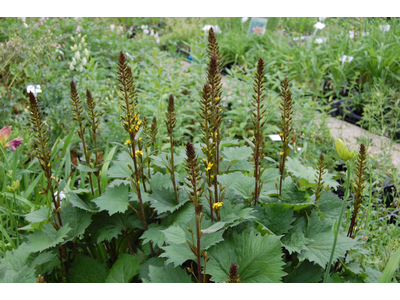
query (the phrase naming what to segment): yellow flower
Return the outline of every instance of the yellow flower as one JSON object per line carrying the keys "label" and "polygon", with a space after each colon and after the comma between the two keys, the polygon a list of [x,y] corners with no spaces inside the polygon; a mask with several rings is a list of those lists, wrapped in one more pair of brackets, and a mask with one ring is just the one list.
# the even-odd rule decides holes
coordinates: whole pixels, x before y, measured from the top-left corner
{"label": "yellow flower", "polygon": [[124,145],[131,144],[129,143],[131,142],[129,138],[124,144]]}
{"label": "yellow flower", "polygon": [[220,100],[220,97],[216,97],[215,99],[216,101]]}
{"label": "yellow flower", "polygon": [[281,151],[279,152],[280,154],[281,155],[285,154]]}
{"label": "yellow flower", "polygon": [[280,136],[283,136],[283,133],[279,133]]}
{"label": "yellow flower", "polygon": [[136,157],[139,155],[143,156],[141,155],[143,155],[143,151],[139,150],[136,150],[135,153]]}
{"label": "yellow flower", "polygon": [[205,163],[207,159],[205,158],[202,159]]}
{"label": "yellow flower", "polygon": [[208,164],[208,167],[204,169],[207,171],[209,171],[213,165],[210,161]]}
{"label": "yellow flower", "polygon": [[214,204],[213,205],[213,210],[217,210],[224,205],[223,204],[222,202],[218,202]]}
{"label": "yellow flower", "polygon": [[335,146],[338,156],[345,162],[356,157],[357,153],[354,149],[350,152],[348,148],[341,139],[337,139],[335,143]]}

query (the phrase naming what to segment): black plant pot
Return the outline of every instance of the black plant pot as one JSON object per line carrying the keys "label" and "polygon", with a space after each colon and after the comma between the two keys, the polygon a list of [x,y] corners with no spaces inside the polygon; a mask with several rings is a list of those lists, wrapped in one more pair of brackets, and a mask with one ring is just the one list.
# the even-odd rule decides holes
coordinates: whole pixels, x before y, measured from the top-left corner
{"label": "black plant pot", "polygon": [[331,113],[331,117],[344,116],[344,120],[355,125],[359,125],[357,123],[362,120],[362,110],[356,110],[351,107],[351,103],[352,101],[350,98],[349,100],[341,99],[342,100],[337,100],[332,103],[331,107],[332,107]]}

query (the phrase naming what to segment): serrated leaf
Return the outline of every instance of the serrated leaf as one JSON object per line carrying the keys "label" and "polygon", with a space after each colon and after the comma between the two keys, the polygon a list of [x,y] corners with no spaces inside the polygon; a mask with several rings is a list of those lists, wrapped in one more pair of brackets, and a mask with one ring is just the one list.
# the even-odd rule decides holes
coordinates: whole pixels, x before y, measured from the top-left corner
{"label": "serrated leaf", "polygon": [[175,194],[173,190],[162,187],[161,190],[153,190],[153,193],[148,195],[150,202],[151,207],[155,209],[158,214],[161,214],[167,212],[172,212],[178,209],[184,205],[184,204],[190,200],[187,193],[183,190],[179,190],[178,194],[179,196],[179,203],[176,202]]}
{"label": "serrated leaf", "polygon": [[292,272],[286,277],[285,276],[284,282],[287,283],[319,283],[324,273],[324,269],[319,266],[312,263],[306,260],[305,260]]}
{"label": "serrated leaf", "polygon": [[[17,273],[26,265],[28,257],[29,257],[30,253],[28,245],[26,243],[22,243],[17,249],[14,249],[10,251],[6,251],[4,257],[0,259],[0,266],[5,269],[2,271],[4,272],[7,270],[12,270],[16,272],[14,273]],[[0,279],[2,278],[0,275]]]}
{"label": "serrated leaf", "polygon": [[303,218],[305,217],[301,217],[296,219],[292,226],[293,226],[289,232],[281,239],[282,244],[288,251],[290,255],[294,252],[300,253],[305,247],[306,243],[307,245],[311,239],[305,237],[304,230],[305,232],[306,224],[306,220]]}
{"label": "serrated leaf", "polygon": [[[157,166],[164,168],[168,167],[170,170],[171,166],[171,165],[169,161],[171,154],[169,153],[163,152],[155,156],[151,156],[149,157],[153,159],[153,163]],[[183,150],[181,150],[179,155],[174,154],[174,167],[183,163],[186,157],[185,151]],[[167,158],[168,155],[168,160]]]}
{"label": "serrated leaf", "polygon": [[25,217],[26,220],[31,223],[39,223],[47,219],[49,215],[50,209],[44,206],[39,209],[33,212],[27,214]]}
{"label": "serrated leaf", "polygon": [[252,214],[256,213],[254,209],[248,207],[244,208],[245,205],[240,203],[235,205],[230,201],[225,200],[220,210],[220,217],[221,221],[226,223],[230,225],[227,227],[232,227],[237,225],[247,220],[253,219],[257,218]]}
{"label": "serrated leaf", "polygon": [[132,255],[123,253],[124,254],[120,254],[117,260],[113,265],[108,274],[105,280],[106,283],[129,283],[132,279],[138,272],[140,268],[140,263],[137,257]]}
{"label": "serrated leaf", "polygon": [[66,224],[62,227],[57,232],[52,225],[48,224],[44,224],[43,229],[35,231],[33,234],[26,236],[30,242],[28,245],[28,251],[33,252],[43,251],[44,250],[57,245],[57,244],[62,243],[67,236],[71,228]]}
{"label": "serrated leaf", "polygon": [[127,210],[129,202],[128,191],[129,193],[129,187],[122,184],[118,186],[110,187],[106,188],[105,192],[99,197],[92,200],[101,210],[107,210],[110,216],[118,212],[124,213]]}
{"label": "serrated leaf", "polygon": [[76,191],[71,191],[69,195],[69,202],[73,205],[71,206],[77,207],[86,211],[93,212],[97,212],[96,205],[88,199],[83,200],[78,194],[76,189]]}
{"label": "serrated leaf", "polygon": [[165,235],[162,231],[166,229],[167,227],[153,223],[148,226],[148,230],[145,231],[140,238],[141,239],[143,240],[143,244],[145,244],[151,241],[153,245],[157,245],[160,249],[162,247],[165,241]]}
{"label": "serrated leaf", "polygon": [[246,160],[241,160],[235,161],[231,166],[231,163],[228,161],[223,160],[220,164],[220,172],[223,173],[227,172],[229,167],[229,172],[240,171],[251,171],[254,169],[254,165],[250,164],[252,163]]}
{"label": "serrated leaf", "polygon": [[279,197],[282,202],[282,204],[305,204],[309,205],[314,203],[310,203],[310,199],[307,196],[307,192],[305,191],[299,190],[296,185],[292,183],[292,178],[290,177],[286,177],[282,185],[282,193],[280,197]]}
{"label": "serrated leaf", "polygon": [[25,265],[19,270],[18,271],[7,269],[4,274],[2,279],[0,279],[0,283],[36,283],[36,281],[35,270]]}
{"label": "serrated leaf", "polygon": [[166,226],[166,227],[170,225],[180,226],[187,226],[188,222],[192,219],[195,213],[194,211],[194,207],[192,203],[186,203],[180,208],[172,213],[168,213],[166,217],[162,219],[161,224],[161,225]]}
{"label": "serrated leaf", "polygon": [[291,223],[295,220],[293,216],[293,208],[286,209],[280,204],[273,205],[262,207],[257,207],[258,215],[258,221],[270,230],[276,235],[281,235],[287,233],[292,227]]}
{"label": "serrated leaf", "polygon": [[143,283],[144,282],[150,282],[149,274],[150,270],[149,269],[150,265],[153,266],[159,267],[163,267],[166,260],[166,259],[158,257],[152,257],[140,265],[139,276]]}
{"label": "serrated leaf", "polygon": [[186,237],[185,233],[183,229],[177,226],[171,226],[165,230],[162,231],[165,236],[165,240],[170,244],[182,244],[186,242]]}
{"label": "serrated leaf", "polygon": [[196,258],[192,251],[191,251],[189,247],[186,243],[184,244],[172,244],[162,247],[162,248],[165,252],[160,255],[159,257],[163,257],[167,258],[167,262],[168,264],[173,263],[175,267],[180,265],[184,263],[185,261],[190,260],[196,260]]}
{"label": "serrated leaf", "polygon": [[76,257],[69,270],[68,277],[68,281],[71,283],[104,283],[107,276],[107,273],[104,265],[100,263],[95,259],[91,257],[80,254],[79,253]]}
{"label": "serrated leaf", "polygon": [[232,263],[236,264],[238,268],[238,274],[241,282],[245,283],[256,282],[262,283],[279,282],[286,273],[282,271],[283,262],[282,257],[281,244],[278,237],[265,235],[266,236],[244,234],[238,235],[235,231],[233,234],[225,239],[224,243],[220,243],[209,250],[208,253],[211,258],[207,265],[207,273],[211,275],[211,280],[217,282],[223,282],[228,281],[229,271]]}
{"label": "serrated leaf", "polygon": [[[314,209],[308,218],[308,223],[305,231],[305,237],[310,239],[309,243],[305,245],[304,250],[300,252],[299,259],[300,261],[307,259],[318,264],[324,268],[328,262],[331,254],[333,244],[334,236],[333,230],[334,220],[326,218],[322,221]],[[358,242],[353,239],[347,237],[343,233],[339,232],[333,260],[334,261],[339,258],[344,256],[346,252],[355,246]]]}
{"label": "serrated leaf", "polygon": [[[119,161],[115,161],[111,166],[106,173],[109,179],[110,178],[126,178],[132,176],[133,173],[132,172],[125,162]],[[130,165],[133,166],[133,163]]]}
{"label": "serrated leaf", "polygon": [[49,262],[54,258],[58,255],[57,254],[53,252],[46,251],[41,253],[30,263],[30,265],[31,267],[36,268],[36,267]]}
{"label": "serrated leaf", "polygon": [[160,267],[155,266],[151,265],[149,267],[149,272],[150,282],[155,283],[193,283],[191,279],[191,276],[183,269],[179,267],[175,267],[175,268],[170,264],[165,264],[164,266]]}
{"label": "serrated leaf", "polygon": [[224,148],[221,152],[222,155],[224,160],[233,161],[241,160],[249,158],[253,154],[253,150],[250,147],[244,146],[240,147],[224,147]]}
{"label": "serrated leaf", "polygon": [[74,207],[70,204],[63,202],[61,206],[60,214],[64,224],[68,224],[71,229],[68,233],[66,241],[72,240],[76,237],[83,234],[88,226],[89,226],[91,222],[91,218],[92,214],[79,208]]}
{"label": "serrated leaf", "polygon": [[[310,184],[314,183],[316,178],[314,174],[317,174],[317,170],[316,170],[311,167],[307,167],[303,166],[297,158],[294,158],[288,157],[286,161],[287,170],[294,176],[306,179]],[[336,190],[339,183],[335,180],[333,179],[334,175],[329,173],[326,169],[326,173],[322,176],[322,180],[326,183],[323,185],[327,186],[328,185]]]}
{"label": "serrated leaf", "polygon": [[151,190],[159,190],[164,187],[164,188],[169,189],[167,188],[173,189],[173,187],[170,174],[163,174],[159,172],[158,172],[153,175],[152,175],[150,181],[149,179]]}
{"label": "serrated leaf", "polygon": [[95,239],[97,243],[101,243],[102,241],[106,240],[110,243],[113,238],[117,238],[121,233],[121,229],[118,227],[114,225],[105,225],[96,233],[95,238]]}
{"label": "serrated leaf", "polygon": [[379,281],[382,276],[382,272],[379,271],[367,266],[364,266],[365,271],[361,273],[368,276],[364,281],[366,283],[379,283]]}
{"label": "serrated leaf", "polygon": [[336,219],[339,217],[341,209],[342,204],[342,200],[337,197],[338,196],[331,194],[333,193],[322,192],[320,198],[317,202],[318,207],[320,211],[321,211],[325,214],[326,218]]}
{"label": "serrated leaf", "polygon": [[217,222],[215,223],[209,227],[205,229],[203,229],[200,231],[204,234],[208,234],[213,233],[223,228],[225,224],[225,222]]}

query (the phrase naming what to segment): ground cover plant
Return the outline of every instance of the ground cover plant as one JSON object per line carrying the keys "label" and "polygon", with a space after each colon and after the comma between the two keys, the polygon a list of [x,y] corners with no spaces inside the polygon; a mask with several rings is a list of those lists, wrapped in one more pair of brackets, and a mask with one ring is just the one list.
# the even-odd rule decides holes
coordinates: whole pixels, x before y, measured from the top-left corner
{"label": "ground cover plant", "polygon": [[[51,81],[41,93],[8,92],[3,110],[4,116],[20,99],[18,93],[29,99],[27,104],[21,103],[22,112],[7,118],[14,128],[1,125],[1,237],[0,282],[309,282],[373,282],[398,280],[396,255],[398,226],[379,219],[395,207],[383,208],[378,194],[373,190],[388,173],[370,172],[374,161],[367,157],[365,143],[360,143],[359,149],[351,151],[339,140],[335,142],[330,138],[325,125],[326,113],[317,123],[309,119],[316,114],[311,98],[292,80],[285,78],[286,66],[275,72],[269,63],[261,57],[246,70],[229,71],[236,85],[228,92],[222,84],[222,63],[221,45],[212,29],[196,47],[204,49],[193,56],[195,60],[188,73],[159,49],[154,34],[135,41],[136,53],[120,42],[82,34],[71,19],[66,21],[75,38],[65,37],[72,45],[65,61],[59,60],[68,73],[59,72],[62,84],[50,94]],[[282,143],[271,142],[266,136],[278,132]],[[334,171],[339,157],[345,164],[345,172]],[[115,26],[109,29],[110,36],[121,35]],[[343,199],[331,193],[343,189]],[[390,234],[381,239],[385,228],[390,228]],[[48,103],[55,95],[59,95],[55,103]],[[47,64],[47,68],[54,70],[56,65]],[[229,109],[229,100],[235,105]]]}

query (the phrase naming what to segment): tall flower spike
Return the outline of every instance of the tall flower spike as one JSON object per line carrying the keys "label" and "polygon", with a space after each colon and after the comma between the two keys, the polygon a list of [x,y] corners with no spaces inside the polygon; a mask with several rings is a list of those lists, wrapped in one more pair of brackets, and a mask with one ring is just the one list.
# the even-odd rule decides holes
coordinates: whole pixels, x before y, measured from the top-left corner
{"label": "tall flower spike", "polygon": [[279,168],[280,173],[280,177],[279,196],[281,196],[282,188],[282,183],[286,159],[289,154],[290,150],[289,144],[290,138],[290,134],[292,130],[292,116],[293,112],[292,105],[292,97],[291,92],[288,86],[289,82],[286,77],[281,84],[281,94],[282,102],[280,107],[281,109],[281,127],[282,133],[281,135],[283,140]]}
{"label": "tall flower spike", "polygon": [[[91,92],[87,89],[86,93],[87,105],[89,111],[89,115],[88,122],[90,123],[92,131],[92,137],[94,145],[94,148],[97,149],[97,136],[96,131],[99,125],[98,113],[96,112],[95,107],[96,109],[96,104],[93,99]],[[97,150],[96,149],[95,156],[95,166],[98,170],[93,173],[96,175],[98,184],[98,189],[100,196],[101,194],[100,173],[100,169],[101,167],[99,159],[99,154],[101,153]]]}
{"label": "tall flower spike", "polygon": [[167,109],[165,123],[169,134],[170,142],[170,150],[171,156],[170,160],[171,170],[170,175],[171,173],[171,179],[173,186],[177,203],[179,204],[178,189],[176,183],[175,177],[174,156],[174,147],[173,130],[175,126],[176,122],[174,99],[173,95],[170,95],[168,103],[168,107]]}
{"label": "tall flower spike", "polygon": [[191,201],[194,206],[195,210],[196,226],[196,247],[194,244],[194,240],[192,244],[189,243],[189,247],[195,255],[197,259],[197,264],[198,276],[199,282],[203,282],[203,278],[201,263],[201,245],[200,240],[202,235],[201,230],[201,223],[203,206],[199,202],[199,198],[202,192],[202,188],[198,186],[199,181],[201,180],[200,171],[198,164],[198,160],[193,145],[189,142],[187,142],[186,147],[186,155],[187,155],[185,168],[188,174],[186,184],[190,190],[190,197]]}
{"label": "tall flower spike", "polygon": [[[52,177],[52,171],[50,161],[50,153],[47,149],[48,140],[49,140],[46,136],[47,132],[44,126],[40,112],[37,100],[31,91],[29,94],[30,120],[31,126],[34,133],[35,144],[37,145],[36,150],[36,155],[40,163],[40,166],[44,172],[47,183],[46,190],[50,190],[51,195],[54,207],[53,213],[54,218],[56,222],[54,226],[56,230],[59,230],[62,225],[61,217],[59,212],[60,204],[61,206],[59,192],[57,192],[57,200],[55,194],[56,194],[55,190],[53,186]],[[58,184],[56,181],[56,189],[58,189]]]}
{"label": "tall flower spike", "polygon": [[264,119],[265,111],[263,101],[266,96],[264,92],[265,90],[265,76],[264,61],[260,58],[258,62],[257,69],[255,74],[254,89],[254,95],[253,93],[254,102],[251,103],[254,109],[252,118],[254,129],[254,151],[253,155],[255,162],[255,170],[254,175],[255,179],[254,202],[255,206],[259,198],[262,187],[261,176],[265,169],[262,166],[262,161],[264,157],[264,149],[265,145],[264,138],[264,126],[266,122]]}
{"label": "tall flower spike", "polygon": [[[120,103],[120,107],[124,113],[120,116],[123,127],[128,134],[131,148],[130,153],[134,163],[134,169],[132,169],[134,180],[131,179],[132,188],[134,189],[138,196],[140,208],[140,213],[137,212],[140,219],[141,219],[146,230],[148,229],[140,186],[141,173],[138,164],[138,160],[136,156],[136,148],[137,144],[135,140],[135,137],[140,128],[141,123],[137,100],[136,88],[133,81],[132,69],[128,65],[125,56],[121,50],[119,55],[118,64],[118,74],[117,78],[120,83],[119,89],[120,93],[119,97]],[[152,256],[155,256],[151,242],[150,247]]]}
{"label": "tall flower spike", "polygon": [[356,162],[356,175],[355,182],[353,185],[355,193],[353,204],[354,208],[347,236],[353,238],[354,238],[356,234],[357,222],[357,215],[358,211],[361,206],[362,202],[362,194],[365,188],[365,179],[364,175],[367,169],[366,164],[366,149],[363,143],[361,143],[358,158]]}
{"label": "tall flower spike", "polygon": [[318,169],[317,173],[315,175],[316,178],[315,181],[317,185],[317,187],[315,193],[315,203],[318,201],[321,195],[323,187],[325,182],[322,180],[322,176],[326,173],[325,168],[324,155],[321,153],[319,157],[317,165]]}
{"label": "tall flower spike", "polygon": [[[85,126],[83,123],[84,116],[83,115],[83,111],[82,104],[79,98],[79,95],[75,84],[72,80],[70,84],[71,99],[72,109],[74,114],[74,118],[78,123],[79,129],[76,131],[78,131],[78,135],[81,140],[83,145],[83,149],[85,160],[87,166],[90,166],[90,157],[88,148],[86,144],[85,137]],[[91,190],[93,196],[95,195],[94,190],[92,178],[92,172],[88,172]]]}

